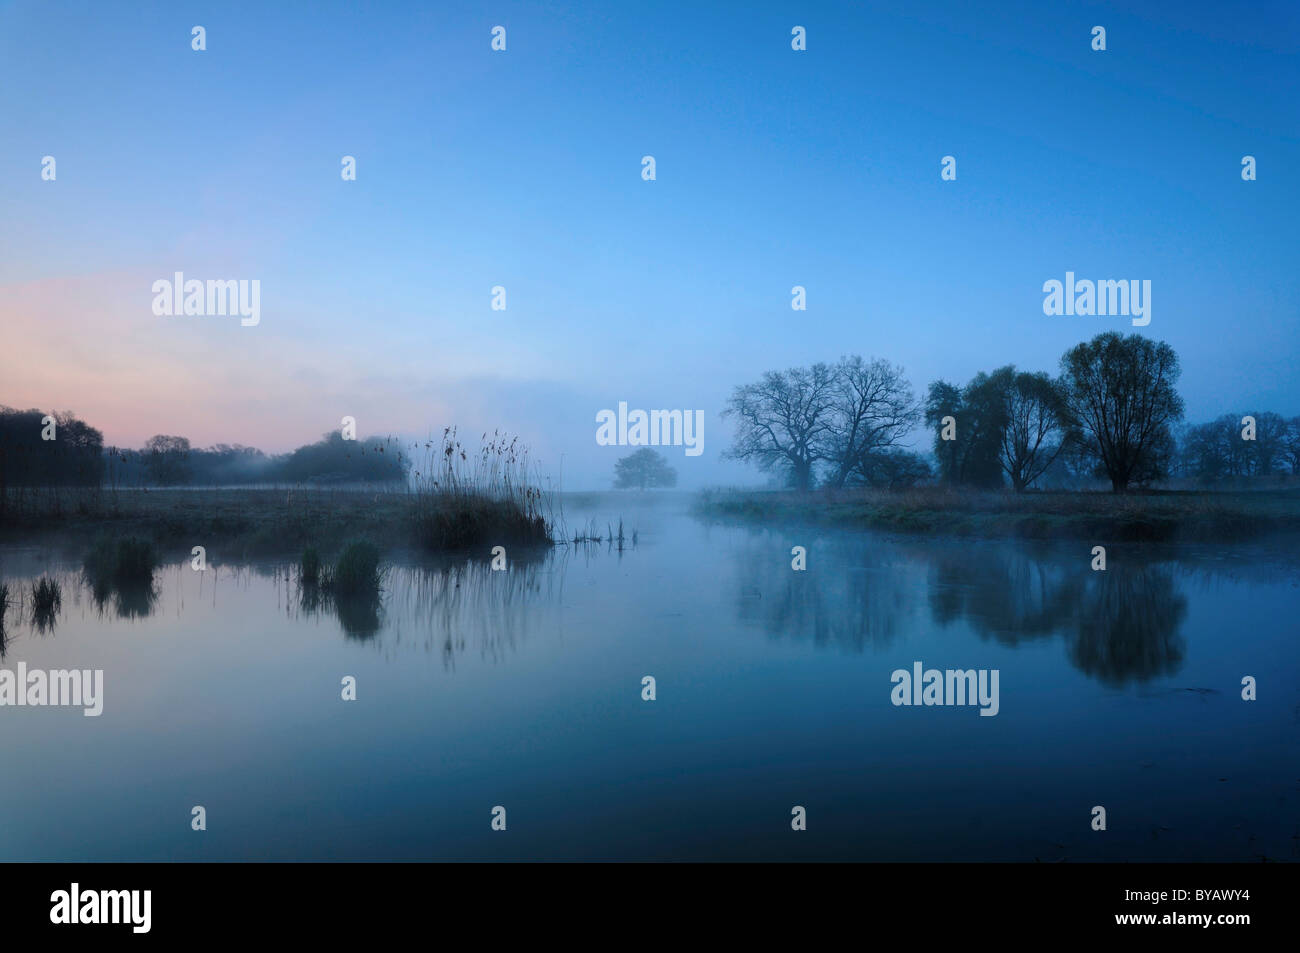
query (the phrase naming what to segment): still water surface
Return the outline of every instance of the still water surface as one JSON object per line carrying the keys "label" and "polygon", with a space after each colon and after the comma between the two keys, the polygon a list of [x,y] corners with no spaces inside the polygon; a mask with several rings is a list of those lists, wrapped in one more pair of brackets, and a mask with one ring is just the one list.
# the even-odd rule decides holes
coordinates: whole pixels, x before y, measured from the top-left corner
{"label": "still water surface", "polygon": [[[0,575],[15,593],[44,572],[62,580],[64,606],[50,629],[11,608],[2,667],[103,669],[104,714],[88,719],[77,709],[0,707],[0,860],[811,859],[1013,861],[1300,859],[1300,582],[1293,540],[1250,548],[1108,546],[1108,571],[1090,571],[1090,545],[918,539],[836,531],[709,524],[690,516],[685,496],[609,495],[567,501],[570,523],[624,519],[637,545],[568,547],[500,573],[481,563],[439,564],[400,554],[387,574],[381,605],[338,609],[304,600],[290,559],[228,565],[211,549],[205,574],[177,562],[158,572],[152,599],[97,598],[80,580],[74,555],[37,545],[0,547]],[[919,661],[927,668],[999,669],[999,714],[980,718],[977,707],[894,707],[890,673]],[[791,571],[792,546],[808,548],[808,571]],[[207,831],[190,830],[191,806],[207,808]],[[1244,675],[1258,678],[1258,701],[1240,700]],[[807,831],[791,831],[792,806],[807,808]],[[493,806],[507,808],[507,831],[490,830]],[[340,680],[355,675],[357,701],[342,702]],[[1094,805],[1107,808],[1107,831],[1090,829]],[[644,675],[657,679],[657,701],[641,700]]]}

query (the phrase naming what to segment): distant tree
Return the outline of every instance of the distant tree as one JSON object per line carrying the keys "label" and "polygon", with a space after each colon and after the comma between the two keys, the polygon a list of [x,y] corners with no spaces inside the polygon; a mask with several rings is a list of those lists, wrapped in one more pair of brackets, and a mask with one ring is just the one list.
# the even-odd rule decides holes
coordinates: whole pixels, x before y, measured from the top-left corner
{"label": "distant tree", "polygon": [[[1007,366],[988,374],[980,372],[963,389],[943,380],[930,384],[925,410],[925,422],[935,429],[934,452],[939,463],[941,477],[946,483],[985,487],[1002,486],[1002,437],[1008,425],[1007,395],[1015,376],[1014,367]],[[944,417],[954,418],[954,440],[944,440]]]}
{"label": "distant tree", "polygon": [[[1287,455],[1288,423],[1281,415],[1267,410],[1252,415],[1255,419],[1255,439],[1251,441],[1241,440],[1246,445],[1249,473],[1253,476],[1267,476],[1275,473],[1284,467]],[[1237,432],[1240,439],[1244,414],[1237,417]]]}
{"label": "distant tree", "polygon": [[1245,414],[1229,413],[1208,422],[1185,428],[1178,449],[1178,465],[1182,473],[1206,483],[1239,478],[1265,476],[1293,468],[1291,423],[1274,412],[1258,412],[1249,416],[1255,417],[1255,435],[1253,440],[1246,440],[1243,435]]}
{"label": "distant tree", "polygon": [[1000,461],[1003,469],[1017,492],[1023,491],[1045,473],[1066,445],[1071,420],[1061,385],[1042,373],[1018,372],[1009,381],[1004,394],[1006,406],[1006,423],[1002,432]]}
{"label": "distant tree", "polygon": [[1283,441],[1284,458],[1290,469],[1291,475],[1300,474],[1300,416],[1289,418]]}
{"label": "distant tree", "polygon": [[[49,413],[38,409],[18,410],[0,406],[0,521],[6,519],[10,502],[21,505],[31,487],[98,487],[103,479],[102,433],[67,411]],[[45,440],[42,435],[47,432],[46,417],[53,417],[53,440]]]}
{"label": "distant tree", "polygon": [[266,481],[274,478],[273,461],[260,450],[240,445],[219,444],[200,450],[193,450],[190,455],[192,482],[208,485],[224,485]]}
{"label": "distant tree", "polygon": [[104,448],[103,457],[105,468],[105,481],[114,492],[123,487],[143,485],[146,481],[146,467],[141,450],[112,446]]}
{"label": "distant tree", "polygon": [[1161,477],[1160,466],[1171,461],[1172,428],[1183,416],[1183,401],[1174,387],[1181,371],[1177,355],[1169,345],[1134,334],[1125,337],[1116,332],[1106,332],[1069,350],[1061,360],[1065,397],[1072,417],[1077,423],[1077,436],[1101,462],[1115,492],[1127,490],[1131,483],[1149,481]]}
{"label": "distant tree", "polygon": [[287,482],[377,482],[405,480],[410,466],[410,460],[393,441],[375,437],[359,440],[345,440],[338,430],[323,435],[322,440],[299,448],[286,457],[277,458],[270,472],[276,480]]}
{"label": "distant tree", "polygon": [[615,465],[615,488],[622,489],[670,488],[676,486],[677,474],[663,455],[649,448],[643,448],[618,460]]}
{"label": "distant tree", "polygon": [[54,413],[57,423],[57,447],[60,459],[59,474],[56,482],[66,485],[87,486],[98,486],[103,479],[104,467],[102,457],[103,439],[102,432],[90,426],[67,411]]}
{"label": "distant tree", "polygon": [[825,458],[826,437],[833,424],[836,375],[827,364],[817,363],[808,368],[793,368],[784,372],[766,372],[758,383],[736,386],[722,415],[735,421],[736,430],[733,445],[727,457],[755,462],[764,471],[788,472],[795,489],[808,490],[814,485],[816,465]]}
{"label": "distant tree", "polygon": [[1230,443],[1224,439],[1224,428],[1222,419],[1186,427],[1181,437],[1179,451],[1179,470],[1186,476],[1195,478],[1204,483],[1213,483],[1228,476],[1232,467]]}
{"label": "distant tree", "polygon": [[878,359],[866,360],[855,355],[841,358],[832,373],[829,424],[822,434],[819,456],[831,464],[826,483],[841,488],[856,474],[864,479],[868,468],[879,465],[880,458],[898,443],[917,423],[919,412],[911,386],[904,376],[903,369]]}
{"label": "distant tree", "polygon": [[163,435],[155,435],[148,440],[143,449],[148,477],[154,483],[160,485],[176,485],[188,482],[190,477],[188,457],[191,449],[190,442],[186,437]]}

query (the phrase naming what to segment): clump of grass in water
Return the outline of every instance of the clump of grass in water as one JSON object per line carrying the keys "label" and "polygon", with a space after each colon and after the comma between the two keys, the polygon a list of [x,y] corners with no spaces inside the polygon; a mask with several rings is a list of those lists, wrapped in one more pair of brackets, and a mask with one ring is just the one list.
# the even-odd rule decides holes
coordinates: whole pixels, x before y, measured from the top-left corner
{"label": "clump of grass in water", "polygon": [[57,611],[61,606],[61,588],[58,582],[47,577],[43,577],[32,586],[32,602],[34,611],[47,613]]}
{"label": "clump of grass in water", "polygon": [[154,573],[161,560],[151,540],[137,537],[114,538],[102,537],[95,542],[83,562],[84,574],[91,587],[93,597],[101,609],[111,596],[115,597],[118,614],[126,619],[150,615],[158,595],[153,586]]}
{"label": "clump of grass in water", "polygon": [[379,570],[380,554],[376,546],[366,541],[356,541],[347,545],[338,558],[328,579],[328,587],[337,597],[360,596],[378,593],[382,576]]}
{"label": "clump of grass in water", "polygon": [[146,587],[152,582],[154,572],[159,563],[159,557],[152,543],[148,540],[136,537],[128,537],[115,540],[104,538],[98,539],[84,560],[83,567],[94,588],[100,590],[115,588]]}
{"label": "clump of grass in water", "polygon": [[416,471],[417,484],[413,493],[414,519],[418,538],[425,546],[438,550],[464,550],[490,542],[495,545],[545,545],[552,542],[551,498],[531,482],[527,448],[498,431],[484,436],[480,451],[472,456],[458,440],[456,428],[445,428],[440,448],[431,441],[425,447],[431,452],[422,476]]}
{"label": "clump of grass in water", "polygon": [[379,548],[367,541],[354,541],[346,546],[332,566],[323,564],[316,549],[310,545],[304,552],[300,566],[302,606],[309,612],[316,612],[326,608],[333,609],[348,637],[364,639],[374,636],[381,624],[381,601],[380,592],[382,579]]}
{"label": "clump of grass in water", "polygon": [[53,629],[62,601],[61,587],[58,582],[47,577],[43,577],[32,585],[31,593],[33,622],[37,630],[41,632]]}

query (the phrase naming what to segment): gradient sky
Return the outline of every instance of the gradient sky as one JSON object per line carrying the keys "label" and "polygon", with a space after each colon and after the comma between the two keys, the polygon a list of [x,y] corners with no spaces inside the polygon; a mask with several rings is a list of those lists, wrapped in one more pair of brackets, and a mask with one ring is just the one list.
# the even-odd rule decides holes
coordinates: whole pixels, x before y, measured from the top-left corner
{"label": "gradient sky", "polygon": [[[1108,3],[971,4],[691,3],[7,3],[0,17],[0,405],[74,410],[116,443],[135,447],[157,432],[286,451],[355,416],[361,433],[423,436],[450,423],[522,434],[545,471],[572,489],[607,486],[621,448],[595,446],[595,412],[608,407],[704,409],[704,455],[667,451],[685,487],[758,480],[752,468],[719,460],[729,435],[717,416],[732,388],[768,370],[858,353],[902,363],[919,394],[936,376],[961,381],[1003,363],[1054,371],[1064,349],[1103,330],[1134,331],[1126,318],[1042,315],[1043,281],[1064,276],[1152,280],[1152,323],[1140,332],[1170,342],[1181,356],[1189,420],[1264,409],[1300,415],[1296,212],[1300,207],[1300,4],[1147,3],[1139,14]],[[235,318],[153,316],[151,283],[178,270],[193,278],[260,279],[262,323],[247,329]],[[507,287],[508,311],[490,310],[491,286]],[[808,311],[791,311],[790,288],[808,288]],[[340,180],[342,155],[357,157],[357,182]],[[508,51],[490,51],[493,25],[507,27]],[[958,180],[940,181],[940,158],[956,156]],[[807,52],[789,49],[793,25],[807,27]],[[1093,25],[1107,27],[1107,52],[1090,50]],[[1242,182],[1239,163],[1256,155],[1259,180]],[[658,181],[640,179],[643,154],[656,156]],[[207,51],[190,50],[192,25],[207,28]],[[41,156],[57,158],[57,181],[41,181]]]}

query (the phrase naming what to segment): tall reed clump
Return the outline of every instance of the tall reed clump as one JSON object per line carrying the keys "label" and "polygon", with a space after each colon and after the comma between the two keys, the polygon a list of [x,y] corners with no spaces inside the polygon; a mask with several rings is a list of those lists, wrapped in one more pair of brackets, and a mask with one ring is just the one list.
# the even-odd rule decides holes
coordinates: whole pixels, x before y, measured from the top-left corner
{"label": "tall reed clump", "polygon": [[498,432],[483,435],[479,452],[471,453],[459,441],[456,428],[445,428],[440,446],[430,440],[425,467],[414,472],[413,517],[418,540],[426,547],[437,550],[461,550],[490,545],[544,545],[552,542],[551,497],[537,486],[530,471],[528,451],[518,440]]}
{"label": "tall reed clump", "polygon": [[300,563],[301,597],[303,608],[312,613],[328,607],[336,614],[346,634],[350,637],[364,639],[372,636],[380,629],[382,604],[381,591],[382,573],[379,547],[361,539],[345,546],[332,566],[322,563],[316,549],[308,545]]}
{"label": "tall reed clump", "polygon": [[95,589],[123,589],[148,587],[152,583],[153,575],[160,562],[157,551],[149,540],[137,537],[126,537],[115,540],[102,536],[93,546],[83,562],[84,571]]}
{"label": "tall reed clump", "polygon": [[0,636],[4,631],[4,619],[9,603],[9,589],[7,584],[0,583]]}
{"label": "tall reed clump", "polygon": [[348,597],[367,596],[378,593],[381,581],[379,549],[368,541],[355,541],[345,547],[336,561],[328,581],[329,587],[336,597]]}

